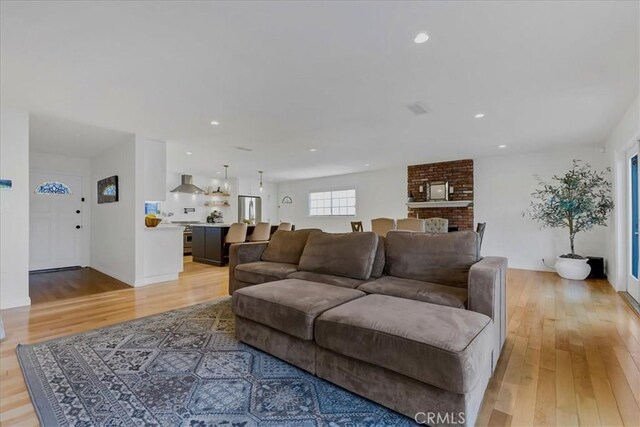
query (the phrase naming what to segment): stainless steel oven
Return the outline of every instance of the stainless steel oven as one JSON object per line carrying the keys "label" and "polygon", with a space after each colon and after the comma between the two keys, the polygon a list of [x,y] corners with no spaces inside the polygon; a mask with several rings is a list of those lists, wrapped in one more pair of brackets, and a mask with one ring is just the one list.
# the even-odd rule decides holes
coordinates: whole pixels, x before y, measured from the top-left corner
{"label": "stainless steel oven", "polygon": [[172,224],[178,224],[184,226],[183,239],[183,255],[192,255],[192,224],[199,224],[203,222],[197,221],[173,221]]}
{"label": "stainless steel oven", "polygon": [[186,226],[184,231],[183,234],[183,254],[186,255],[191,255],[192,253],[192,230],[190,226]]}

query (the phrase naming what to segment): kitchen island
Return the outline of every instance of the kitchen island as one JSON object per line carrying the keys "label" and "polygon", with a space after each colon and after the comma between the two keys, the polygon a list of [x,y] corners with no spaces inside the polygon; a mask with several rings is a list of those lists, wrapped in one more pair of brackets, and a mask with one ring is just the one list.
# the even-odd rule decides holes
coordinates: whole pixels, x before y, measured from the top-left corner
{"label": "kitchen island", "polygon": [[[228,250],[225,246],[225,238],[232,224],[220,223],[209,223],[205,224],[192,224],[192,251],[193,261],[218,266],[224,266],[226,263],[225,255],[228,255]],[[248,225],[247,237],[253,233],[254,225]],[[277,225],[271,225],[271,235],[278,229]]]}
{"label": "kitchen island", "polygon": [[158,226],[153,228],[146,227],[144,230],[143,265],[143,273],[142,277],[136,278],[135,286],[142,286],[154,283],[170,281],[178,279],[179,273],[183,271],[183,264],[182,243],[184,227],[180,226],[164,224]]}

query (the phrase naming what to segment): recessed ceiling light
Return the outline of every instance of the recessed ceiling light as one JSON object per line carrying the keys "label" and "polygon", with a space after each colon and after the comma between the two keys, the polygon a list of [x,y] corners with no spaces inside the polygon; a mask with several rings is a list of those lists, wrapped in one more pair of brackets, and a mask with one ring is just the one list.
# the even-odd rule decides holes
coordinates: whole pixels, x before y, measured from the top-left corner
{"label": "recessed ceiling light", "polygon": [[474,116],[476,118],[482,118],[486,115],[482,113],[479,113]]}
{"label": "recessed ceiling light", "polygon": [[210,123],[211,125],[216,126],[220,124],[218,121],[211,121]]}
{"label": "recessed ceiling light", "polygon": [[507,145],[501,144],[503,145],[500,145],[497,147],[502,149],[507,147]]}
{"label": "recessed ceiling light", "polygon": [[316,152],[318,150],[316,148],[312,148],[308,151],[312,152]]}
{"label": "recessed ceiling light", "polygon": [[368,164],[363,165],[366,167],[369,167],[371,165],[367,163]]}
{"label": "recessed ceiling light", "polygon": [[193,153],[189,151],[188,151],[186,152],[185,153],[185,154],[190,155]]}
{"label": "recessed ceiling light", "polygon": [[425,42],[429,39],[429,37],[426,33],[422,32],[420,33],[418,33],[414,39],[414,42],[418,44],[421,44]]}

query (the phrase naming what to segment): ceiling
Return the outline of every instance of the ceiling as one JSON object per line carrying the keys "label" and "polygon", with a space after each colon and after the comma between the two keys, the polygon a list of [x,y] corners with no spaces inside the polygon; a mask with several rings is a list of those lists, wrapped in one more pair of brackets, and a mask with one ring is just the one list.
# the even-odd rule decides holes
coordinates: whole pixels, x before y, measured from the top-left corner
{"label": "ceiling", "polygon": [[91,158],[98,155],[108,148],[115,145],[133,141],[136,135],[85,124],[65,119],[35,113],[29,116],[29,136],[30,150],[38,152],[61,154],[83,158]]}
{"label": "ceiling", "polygon": [[[529,151],[558,145],[601,144],[638,93],[639,57],[639,2],[559,2],[169,2],[0,2],[0,100],[3,106],[168,141],[170,162],[176,170],[209,176],[229,163],[232,175],[252,175],[264,169],[266,179],[278,181],[323,176],[433,161]],[[419,100],[429,113],[416,116],[405,107]],[[431,37],[424,45],[412,41],[420,30]]]}

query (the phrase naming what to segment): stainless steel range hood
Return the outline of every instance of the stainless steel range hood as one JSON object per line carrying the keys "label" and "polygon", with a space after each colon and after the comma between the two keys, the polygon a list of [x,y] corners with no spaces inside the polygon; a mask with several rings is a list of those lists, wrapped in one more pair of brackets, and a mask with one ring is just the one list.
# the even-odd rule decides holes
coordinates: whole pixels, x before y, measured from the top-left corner
{"label": "stainless steel range hood", "polygon": [[188,175],[184,174],[186,175],[181,175],[181,184],[170,192],[186,193],[191,194],[203,194],[206,192],[201,189],[193,184],[193,179],[192,175]]}

